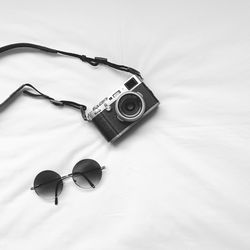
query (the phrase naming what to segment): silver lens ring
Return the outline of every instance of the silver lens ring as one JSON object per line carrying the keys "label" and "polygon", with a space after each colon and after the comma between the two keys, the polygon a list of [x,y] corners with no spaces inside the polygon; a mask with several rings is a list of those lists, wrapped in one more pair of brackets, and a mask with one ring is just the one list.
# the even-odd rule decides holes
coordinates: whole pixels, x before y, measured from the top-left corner
{"label": "silver lens ring", "polygon": [[[116,101],[115,105],[115,109],[118,119],[122,121],[133,122],[141,118],[145,111],[145,103],[143,98],[141,94],[136,92],[128,91],[123,93],[122,93]],[[121,110],[121,106],[122,108],[125,104],[126,106],[126,101],[130,99],[129,98],[133,97],[134,100],[136,100],[136,103],[133,103],[133,108],[137,108],[136,112],[131,114],[129,108],[127,111]],[[135,105],[135,104],[139,104],[140,105]]]}

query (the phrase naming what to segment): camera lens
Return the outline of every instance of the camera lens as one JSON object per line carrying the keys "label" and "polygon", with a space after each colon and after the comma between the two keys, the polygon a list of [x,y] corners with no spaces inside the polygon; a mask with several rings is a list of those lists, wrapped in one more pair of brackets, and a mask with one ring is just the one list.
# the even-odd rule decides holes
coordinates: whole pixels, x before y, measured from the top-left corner
{"label": "camera lens", "polygon": [[141,101],[137,96],[133,95],[130,94],[130,95],[123,96],[123,97],[120,101],[119,105],[118,105],[121,112],[126,115],[133,115],[137,114],[140,110],[142,105],[141,106]]}
{"label": "camera lens", "polygon": [[120,96],[116,103],[116,112],[118,116],[119,119],[123,121],[133,122],[139,119],[143,114],[145,110],[145,103],[141,95],[137,93],[133,92],[126,92]]}

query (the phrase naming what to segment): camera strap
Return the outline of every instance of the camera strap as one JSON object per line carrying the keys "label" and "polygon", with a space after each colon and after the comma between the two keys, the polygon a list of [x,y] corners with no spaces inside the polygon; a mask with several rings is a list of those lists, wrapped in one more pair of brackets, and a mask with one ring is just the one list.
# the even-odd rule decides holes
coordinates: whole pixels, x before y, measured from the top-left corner
{"label": "camera strap", "polygon": [[[107,58],[100,57],[96,57],[92,58],[87,56],[69,52],[54,49],[39,45],[30,43],[17,43],[8,45],[0,47],[0,53],[4,53],[12,50],[24,48],[33,49],[48,53],[73,57],[80,59],[83,62],[85,62],[95,67],[99,65],[105,65],[114,69],[127,72],[137,76],[142,79],[140,72],[133,68],[126,66],[113,63],[108,61]],[[75,102],[63,100],[59,101],[41,92],[31,84],[23,84],[8,97],[4,102],[0,104],[0,111],[4,109],[11,101],[22,93],[36,98],[42,98],[47,99],[51,103],[55,105],[60,107],[67,106],[72,107],[81,111],[82,116],[84,120],[87,120],[85,112],[87,108],[86,106]]]}
{"label": "camera strap", "polygon": [[139,71],[138,71],[133,68],[126,66],[113,63],[108,61],[107,58],[100,57],[96,57],[92,58],[85,55],[76,54],[76,53],[67,52],[60,50],[58,50],[39,45],[30,43],[14,43],[16,44],[5,45],[7,46],[0,47],[0,53],[6,52],[14,49],[27,48],[39,50],[43,52],[51,53],[54,54],[61,55],[78,58],[79,59],[83,62],[85,62],[95,67],[99,65],[105,65],[114,69],[127,72],[136,75],[140,78],[142,78],[142,77]]}
{"label": "camera strap", "polygon": [[[85,112],[87,108],[85,105],[77,103],[72,101],[62,100],[57,100],[43,93],[33,86],[34,85],[28,84],[23,84],[10,95],[5,101],[0,104],[0,111],[4,110],[9,104],[11,102],[22,93],[29,96],[37,98],[42,98],[47,100],[53,105],[61,107],[66,106],[74,108],[80,110],[81,113],[84,120],[87,121],[87,118]],[[31,89],[32,91],[32,92],[30,91]]]}

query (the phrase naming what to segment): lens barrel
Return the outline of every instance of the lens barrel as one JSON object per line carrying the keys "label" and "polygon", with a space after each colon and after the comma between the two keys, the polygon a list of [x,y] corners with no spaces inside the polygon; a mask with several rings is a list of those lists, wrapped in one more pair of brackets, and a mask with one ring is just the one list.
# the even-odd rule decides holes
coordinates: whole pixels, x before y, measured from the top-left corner
{"label": "lens barrel", "polygon": [[122,121],[133,122],[141,118],[145,110],[145,103],[141,94],[140,93],[128,91],[119,96],[119,97],[116,102],[115,107],[118,118]]}

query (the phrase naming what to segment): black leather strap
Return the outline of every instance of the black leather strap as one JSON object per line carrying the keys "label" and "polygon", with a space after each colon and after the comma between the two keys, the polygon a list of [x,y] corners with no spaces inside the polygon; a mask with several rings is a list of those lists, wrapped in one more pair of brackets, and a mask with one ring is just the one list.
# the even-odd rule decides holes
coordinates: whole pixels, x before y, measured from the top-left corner
{"label": "black leather strap", "polygon": [[142,78],[140,72],[133,68],[126,66],[113,63],[109,62],[106,58],[98,57],[91,58],[84,55],[77,54],[54,49],[39,45],[30,43],[14,43],[16,44],[5,45],[7,46],[0,47],[0,53],[6,52],[15,49],[26,48],[30,48],[38,50],[45,52],[50,53],[61,55],[64,55],[77,58],[84,62],[85,62],[93,66],[97,66],[100,64],[105,65],[114,69],[127,72],[136,75],[140,78]]}
{"label": "black leather strap", "polygon": [[[93,66],[97,66],[100,64],[105,65],[114,69],[127,72],[136,75],[142,79],[140,72],[130,67],[109,62],[106,58],[98,57],[92,58],[85,55],[81,55],[69,52],[62,51],[35,44],[29,43],[17,43],[8,45],[0,47],[0,54],[11,50],[23,48],[29,48],[39,50],[43,52],[51,53],[60,55],[64,55],[77,58],[84,62],[85,62]],[[35,97],[43,98],[49,100],[53,104],[57,106],[69,106],[80,110],[84,120],[87,120],[85,113],[86,109],[86,106],[75,102],[63,100],[58,101],[51,97],[42,93],[31,84],[24,84],[11,94],[0,106],[0,111],[4,109],[14,99],[19,95],[23,93],[30,96]],[[32,93],[27,89],[32,89],[33,91]]]}
{"label": "black leather strap", "polygon": [[[32,97],[38,98],[42,98],[47,100],[54,105],[62,107],[65,106],[67,106],[80,110],[83,118],[85,120],[87,120],[85,112],[87,108],[85,105],[70,101],[62,100],[57,100],[41,92],[31,84],[23,84],[8,97],[4,102],[0,104],[0,111],[6,108],[7,105],[14,99],[22,93]],[[30,91],[31,89],[32,91],[32,92]]]}

